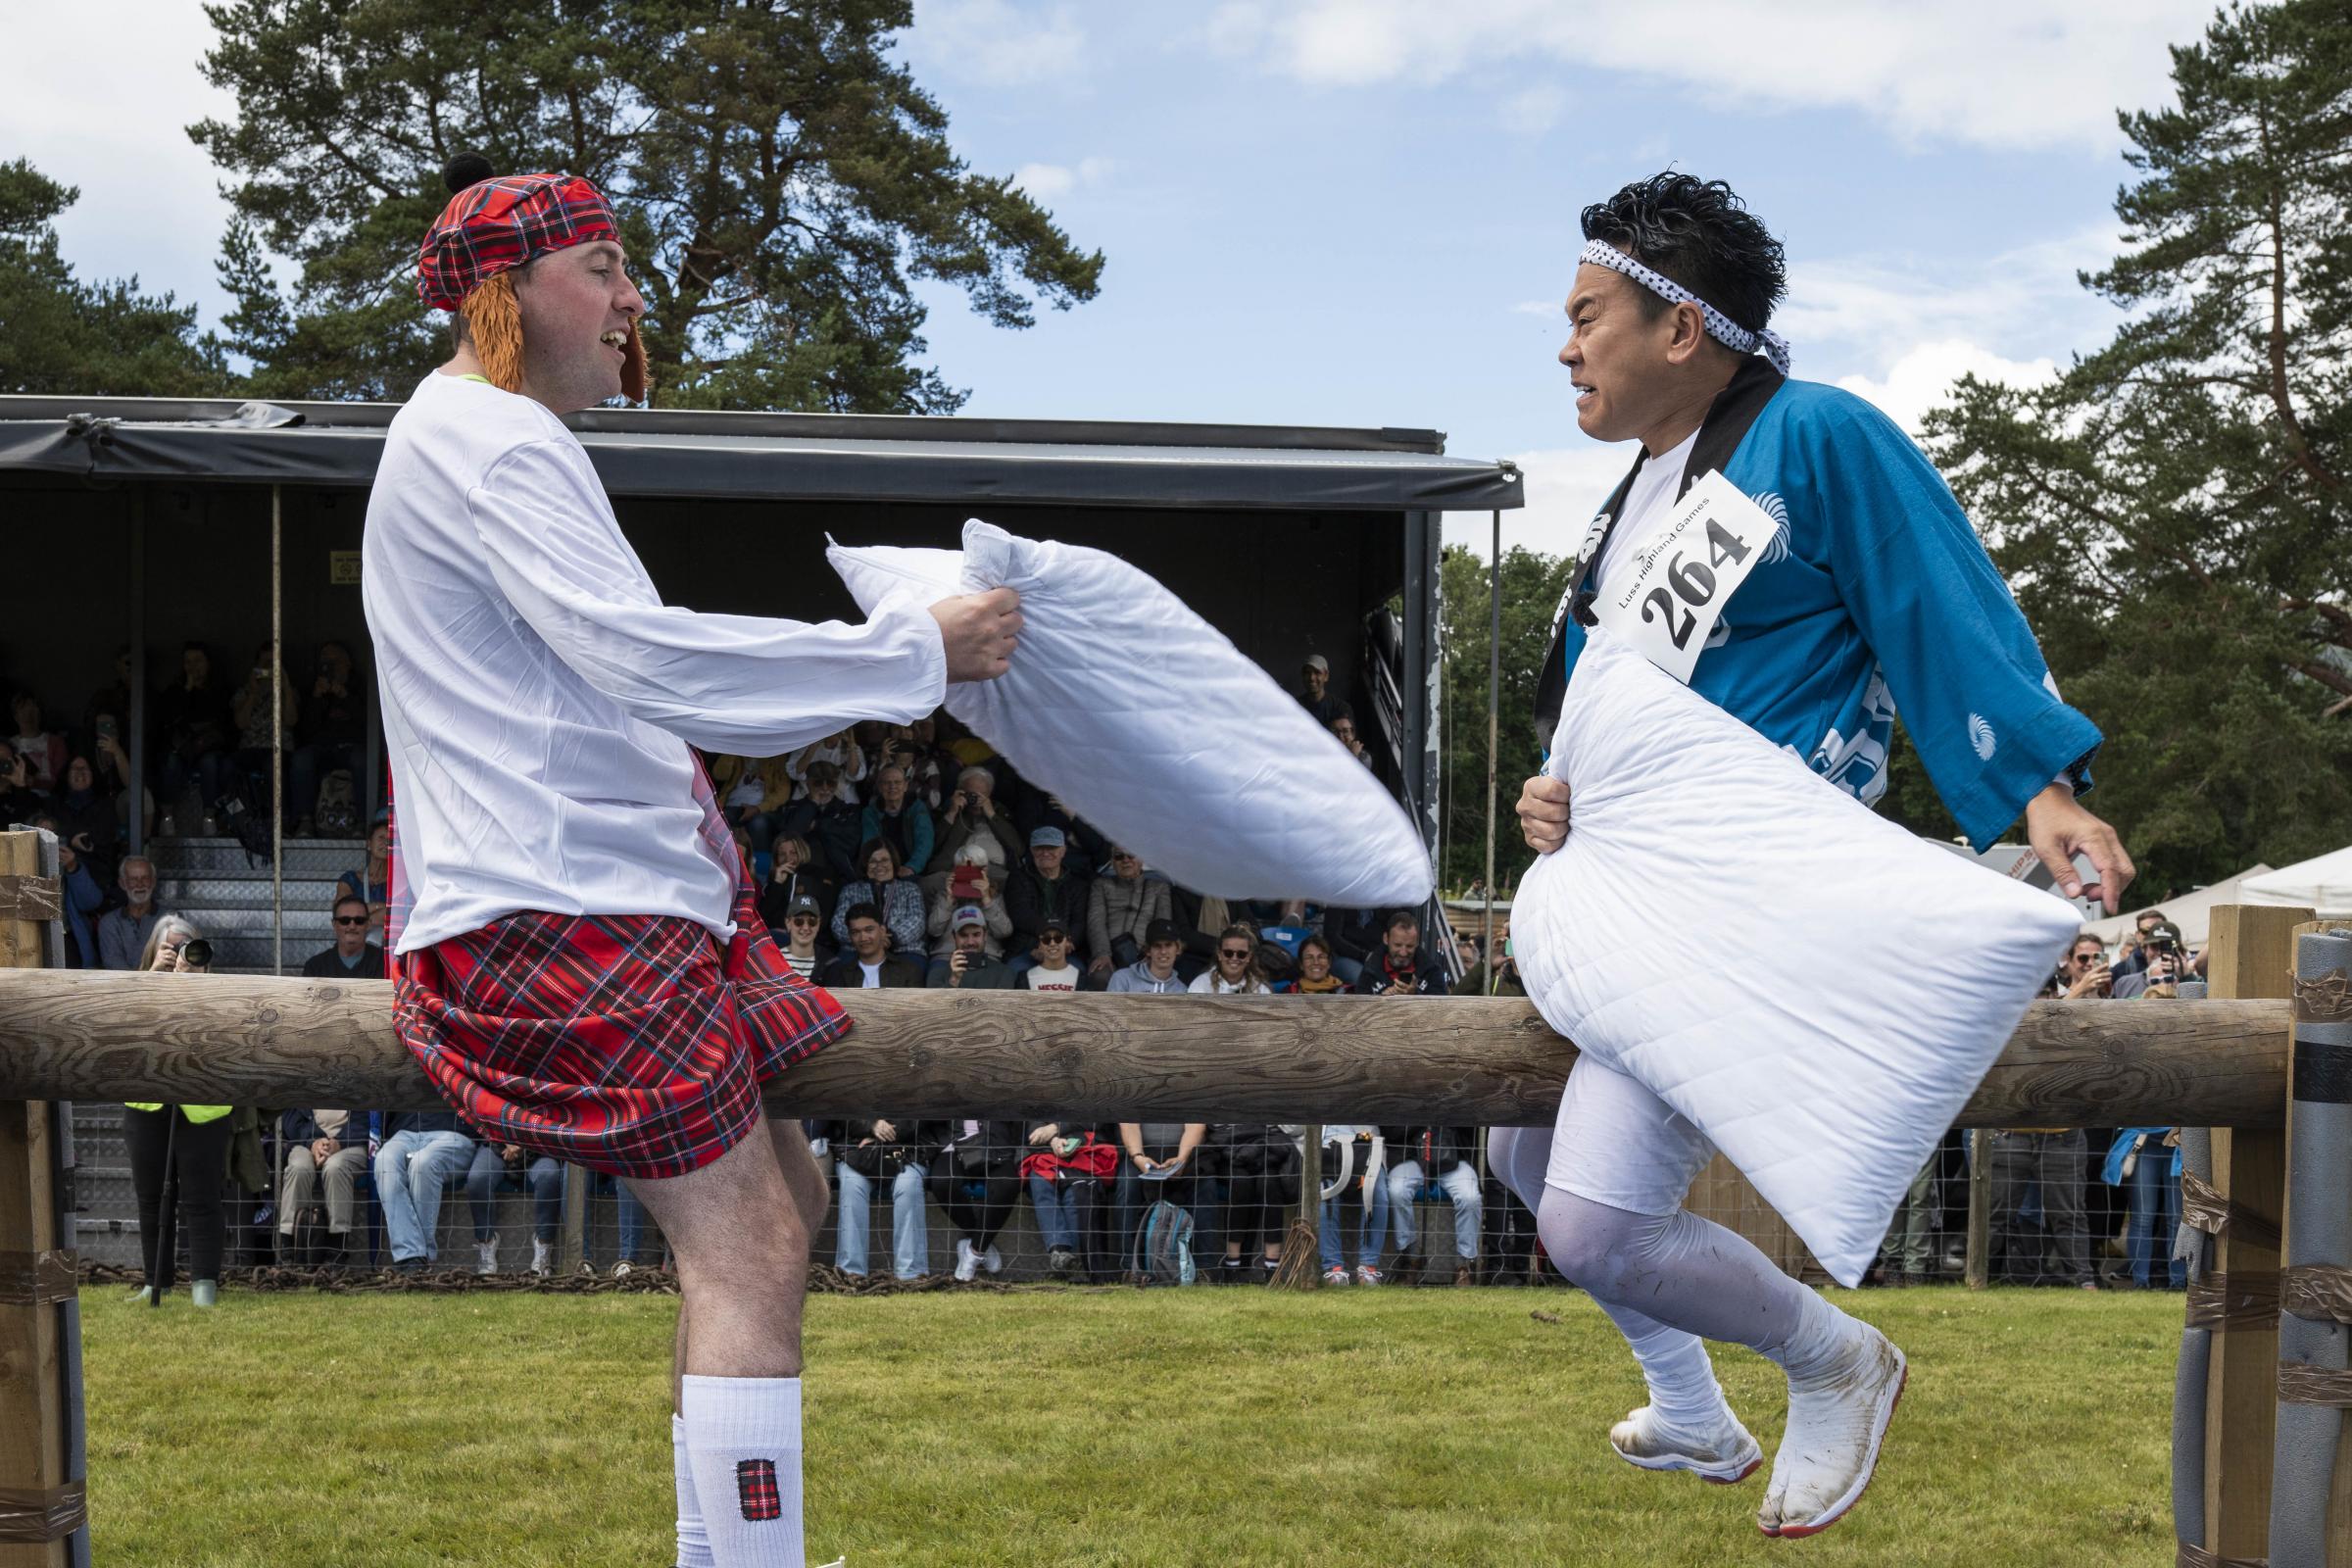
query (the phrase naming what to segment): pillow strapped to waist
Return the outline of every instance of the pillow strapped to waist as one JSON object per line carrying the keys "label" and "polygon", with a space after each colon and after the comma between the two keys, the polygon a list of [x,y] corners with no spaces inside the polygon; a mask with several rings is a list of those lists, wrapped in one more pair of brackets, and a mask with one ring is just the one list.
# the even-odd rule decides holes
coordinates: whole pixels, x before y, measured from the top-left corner
{"label": "pillow strapped to waist", "polygon": [[1106,552],[1058,542],[1025,540],[975,518],[965,523],[963,551],[829,545],[828,559],[867,613],[892,595],[910,594],[920,603],[1007,585],[1020,593],[1024,627],[1008,672],[996,680],[950,686],[948,711],[1002,753],[1024,778],[1058,797],[1069,809],[1185,888],[1231,899],[1306,900],[1347,908],[1420,906],[1433,891],[1430,858],[1410,820],[1368,770],[1265,672],[1154,579]]}
{"label": "pillow strapped to waist", "polygon": [[1635,1077],[1694,1124],[1745,1174],[1840,1284],[1854,1286],[1875,1255],[1897,1202],[2008,1040],[2080,924],[2072,906],[1956,857],[1885,820],[1596,627],[1572,673],[1546,771],[1570,784],[1570,834],[1524,877],[1513,904],[1513,950],[1529,996],[1547,1022],[1586,1053]]}

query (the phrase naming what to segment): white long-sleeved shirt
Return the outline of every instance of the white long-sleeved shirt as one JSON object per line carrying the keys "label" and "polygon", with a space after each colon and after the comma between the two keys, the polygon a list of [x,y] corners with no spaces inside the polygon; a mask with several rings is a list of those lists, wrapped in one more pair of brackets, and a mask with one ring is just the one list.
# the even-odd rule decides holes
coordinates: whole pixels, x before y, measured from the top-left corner
{"label": "white long-sleeved shirt", "polygon": [[946,684],[945,647],[927,607],[910,598],[886,602],[862,626],[704,613],[664,605],[619,527],[584,449],[541,405],[479,381],[433,372],[392,422],[368,506],[362,589],[379,680],[410,908],[395,951],[406,954],[519,911],[683,916],[731,937],[735,872],[705,848],[689,742],[715,752],[770,757],[823,738],[863,717],[908,724],[940,705]]}

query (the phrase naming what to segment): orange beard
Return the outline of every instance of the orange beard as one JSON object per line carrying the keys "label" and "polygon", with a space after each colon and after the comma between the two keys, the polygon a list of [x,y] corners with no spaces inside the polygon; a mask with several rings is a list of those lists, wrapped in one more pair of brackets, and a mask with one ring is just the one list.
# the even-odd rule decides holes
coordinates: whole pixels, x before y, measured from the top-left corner
{"label": "orange beard", "polygon": [[[476,358],[481,363],[485,376],[494,385],[511,393],[520,393],[523,367],[522,326],[511,271],[502,271],[477,286],[462,304]],[[650,384],[646,355],[634,320],[629,323],[620,385],[630,403],[645,403]]]}

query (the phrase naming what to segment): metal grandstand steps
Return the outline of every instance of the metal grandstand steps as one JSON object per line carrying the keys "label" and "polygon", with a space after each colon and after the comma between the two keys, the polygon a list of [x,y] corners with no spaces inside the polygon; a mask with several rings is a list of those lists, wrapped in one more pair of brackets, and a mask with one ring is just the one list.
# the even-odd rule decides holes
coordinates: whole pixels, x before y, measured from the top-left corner
{"label": "metal grandstand steps", "polygon": [[[183,837],[154,841],[147,851],[157,866],[159,906],[192,920],[215,946],[217,972],[270,973],[278,947],[273,934],[271,866],[252,860],[233,839]],[[341,873],[365,869],[366,843],[358,839],[291,839],[284,841],[283,959],[285,972],[296,972],[304,960],[332,943],[331,903]]]}

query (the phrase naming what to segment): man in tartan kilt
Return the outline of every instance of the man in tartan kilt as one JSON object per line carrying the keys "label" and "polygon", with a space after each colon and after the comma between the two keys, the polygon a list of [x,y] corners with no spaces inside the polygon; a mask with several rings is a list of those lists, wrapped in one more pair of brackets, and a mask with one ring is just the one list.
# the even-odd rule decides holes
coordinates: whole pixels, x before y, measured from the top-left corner
{"label": "man in tartan kilt", "polygon": [[792,971],[757,913],[753,884],[690,746],[761,757],[798,749],[863,717],[907,724],[936,709],[948,682],[1002,674],[1021,625],[1010,590],[927,603],[896,598],[859,626],[706,614],[663,604],[620,529],[583,448],[558,416],[646,390],[636,293],[611,210],[587,180],[560,172],[500,176],[469,155],[451,164],[452,200],[423,241],[418,288],[427,305],[455,312],[453,358],[425,378],[391,425],[368,510],[363,588],[378,667],[396,811],[390,956],[397,1029],[438,1089],[486,1138],[617,1176],[642,1200],[677,1254],[682,1288],[672,1429],[680,1564],[802,1568],[801,1319],[810,1241],[823,1218],[827,1191],[798,1122],[763,1118],[760,1086],[849,1029],[837,1004]]}

